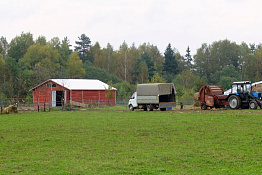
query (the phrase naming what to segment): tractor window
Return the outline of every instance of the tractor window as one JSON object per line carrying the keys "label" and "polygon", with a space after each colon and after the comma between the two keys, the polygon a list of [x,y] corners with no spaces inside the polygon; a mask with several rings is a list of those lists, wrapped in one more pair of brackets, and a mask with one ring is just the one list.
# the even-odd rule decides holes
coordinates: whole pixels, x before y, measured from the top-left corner
{"label": "tractor window", "polygon": [[242,85],[238,85],[237,88],[237,93],[243,93],[243,89]]}
{"label": "tractor window", "polygon": [[251,91],[251,84],[247,84],[245,85],[244,86],[244,92],[248,92],[249,94]]}
{"label": "tractor window", "polygon": [[235,84],[233,85],[232,86],[232,93],[237,93],[237,85]]}

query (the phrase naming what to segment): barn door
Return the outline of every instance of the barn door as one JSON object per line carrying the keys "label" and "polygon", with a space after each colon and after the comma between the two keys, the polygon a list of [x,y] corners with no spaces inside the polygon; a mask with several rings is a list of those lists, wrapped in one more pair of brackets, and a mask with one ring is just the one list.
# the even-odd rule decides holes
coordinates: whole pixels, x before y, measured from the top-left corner
{"label": "barn door", "polygon": [[65,106],[67,103],[66,98],[67,100],[67,94],[65,89],[64,94],[64,102]]}
{"label": "barn door", "polygon": [[56,91],[52,91],[52,107],[56,107]]}

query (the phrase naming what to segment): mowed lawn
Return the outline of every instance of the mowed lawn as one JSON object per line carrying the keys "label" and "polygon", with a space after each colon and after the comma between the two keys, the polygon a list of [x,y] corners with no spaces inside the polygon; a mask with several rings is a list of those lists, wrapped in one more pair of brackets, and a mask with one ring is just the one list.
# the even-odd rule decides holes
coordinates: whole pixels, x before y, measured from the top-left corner
{"label": "mowed lawn", "polygon": [[253,111],[249,110],[199,111],[185,111],[181,110],[161,112],[157,111],[152,112],[120,110],[100,109],[102,110],[65,112],[60,111],[46,112],[32,112],[4,115],[0,115],[0,174],[99,174],[262,174],[262,110]]}

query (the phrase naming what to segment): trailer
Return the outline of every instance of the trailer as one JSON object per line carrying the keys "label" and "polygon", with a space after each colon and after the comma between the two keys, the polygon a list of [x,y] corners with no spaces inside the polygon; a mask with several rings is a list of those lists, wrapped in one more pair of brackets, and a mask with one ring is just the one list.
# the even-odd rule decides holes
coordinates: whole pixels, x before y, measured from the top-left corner
{"label": "trailer", "polygon": [[153,109],[161,109],[159,110],[164,111],[168,108],[176,107],[176,93],[175,88],[173,83],[149,83],[147,84],[139,84],[138,83],[136,92],[130,98],[128,105],[128,106],[132,112],[135,109],[143,109],[146,111],[153,111]]}
{"label": "trailer", "polygon": [[199,89],[199,94],[198,98],[201,103],[201,109],[206,111],[207,107],[214,108],[219,108],[223,107],[228,106],[227,95],[224,95],[224,93],[223,89],[219,86],[210,86],[206,85],[208,86],[202,86],[200,90]]}

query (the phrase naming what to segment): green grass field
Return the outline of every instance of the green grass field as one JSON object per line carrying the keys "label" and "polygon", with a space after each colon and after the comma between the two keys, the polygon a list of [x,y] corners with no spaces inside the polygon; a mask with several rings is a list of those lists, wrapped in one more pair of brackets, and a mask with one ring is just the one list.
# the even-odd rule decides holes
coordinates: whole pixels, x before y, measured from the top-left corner
{"label": "green grass field", "polygon": [[4,115],[0,115],[0,174],[116,174],[262,174],[262,110],[243,110],[199,111],[181,110],[161,112],[148,112],[140,111],[130,112],[125,109],[115,107],[97,110],[66,112],[59,111],[45,112],[32,112]]}

